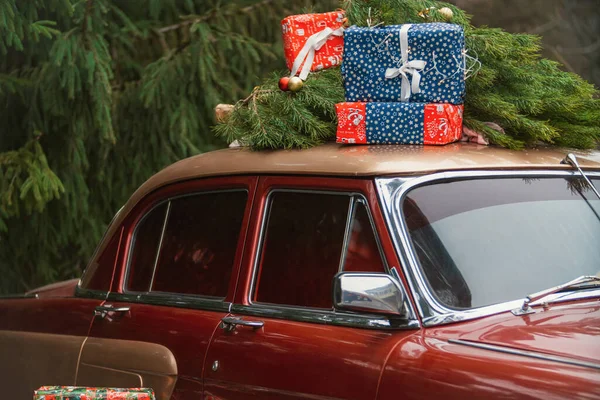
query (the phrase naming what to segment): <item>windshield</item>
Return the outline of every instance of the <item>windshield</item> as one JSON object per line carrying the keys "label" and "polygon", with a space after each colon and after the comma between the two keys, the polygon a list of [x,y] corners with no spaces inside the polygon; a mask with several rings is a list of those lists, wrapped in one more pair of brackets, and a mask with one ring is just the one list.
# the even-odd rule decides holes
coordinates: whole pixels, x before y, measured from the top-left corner
{"label": "windshield", "polygon": [[[463,309],[479,307],[523,298],[529,294],[560,284],[583,275],[595,275],[600,273],[600,201],[581,177],[553,177],[549,178],[490,178],[436,182],[414,188],[407,193],[402,203],[402,211],[417,259],[433,294],[447,307]],[[600,183],[600,176],[590,177],[597,188]]]}

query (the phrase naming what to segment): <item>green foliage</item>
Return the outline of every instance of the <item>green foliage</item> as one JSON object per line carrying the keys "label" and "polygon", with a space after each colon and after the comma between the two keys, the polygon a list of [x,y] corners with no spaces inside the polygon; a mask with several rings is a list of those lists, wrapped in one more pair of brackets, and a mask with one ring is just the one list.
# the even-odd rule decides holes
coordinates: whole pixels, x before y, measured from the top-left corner
{"label": "green foliage", "polygon": [[[562,71],[559,64],[540,57],[540,38],[533,35],[508,33],[499,29],[485,27],[475,28],[470,23],[470,17],[453,5],[433,0],[344,0],[342,5],[351,24],[362,26],[381,24],[386,25],[445,21],[438,10],[446,6],[453,11],[452,22],[464,27],[468,54],[482,62],[479,71],[467,80],[464,125],[483,133],[495,144],[513,149],[544,144],[583,148],[594,148],[600,140],[600,101],[595,88],[575,74]],[[271,99],[295,99],[288,109],[309,110],[306,100],[300,96],[273,93],[261,100],[259,108],[252,101],[239,103],[228,121],[215,127],[217,134],[246,142],[254,148],[303,147],[317,143],[314,130],[299,126],[295,114],[284,113],[282,104]],[[333,105],[326,103],[311,122],[316,126],[327,127],[327,131],[320,130],[318,137],[321,141],[335,137]],[[503,127],[507,135],[490,128],[483,122],[493,122]],[[338,70],[329,73],[331,83],[341,84]],[[260,135],[260,121],[268,121],[268,129]],[[312,75],[305,84],[308,88],[317,75]],[[266,82],[264,89],[273,87],[273,80]]]}
{"label": "green foliage", "polygon": [[[251,90],[256,80],[265,76],[265,71],[283,67],[280,24],[282,16],[299,12],[311,1],[253,0],[0,0],[0,275],[0,293],[24,291],[46,283],[79,275],[111,218],[138,186],[156,171],[179,159],[225,145],[210,132],[215,104],[235,101]],[[324,3],[325,11],[333,4]]]}
{"label": "green foliage", "polygon": [[331,69],[312,74],[300,92],[282,92],[278,87],[278,80],[287,73],[274,74],[259,88],[255,89],[247,98],[238,102],[228,119],[227,123],[219,124],[215,127],[215,134],[226,137],[228,141],[239,140],[255,149],[290,148],[305,148],[317,145],[330,137],[335,128],[335,104],[344,100],[344,93],[339,70]]}

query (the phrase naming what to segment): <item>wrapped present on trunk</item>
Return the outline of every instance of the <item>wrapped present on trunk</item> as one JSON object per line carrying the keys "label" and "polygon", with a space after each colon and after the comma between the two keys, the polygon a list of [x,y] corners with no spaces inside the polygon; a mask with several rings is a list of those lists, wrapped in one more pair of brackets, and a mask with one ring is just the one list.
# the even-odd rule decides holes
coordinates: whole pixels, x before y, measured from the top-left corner
{"label": "wrapped present on trunk", "polygon": [[316,71],[341,64],[343,50],[344,12],[340,11],[318,14],[308,14],[289,16],[282,20],[284,51],[287,65],[291,72],[291,76],[299,75],[304,81],[310,71]]}
{"label": "wrapped present on trunk", "polygon": [[422,23],[368,28],[350,27],[344,32],[344,47],[342,71],[347,101],[402,102],[406,101],[427,103],[436,102],[463,104],[465,89],[465,65],[464,32],[460,25],[444,23]]}
{"label": "wrapped present on trunk", "polygon": [[442,145],[460,140],[462,133],[463,106],[445,103],[383,102],[347,102],[336,104],[338,123],[336,142],[340,143],[357,144],[413,144]]}
{"label": "wrapped present on trunk", "polygon": [[43,386],[34,392],[33,400],[38,400],[119,400],[155,400],[155,396],[153,390],[149,388],[107,388],[85,387],[59,386]]}

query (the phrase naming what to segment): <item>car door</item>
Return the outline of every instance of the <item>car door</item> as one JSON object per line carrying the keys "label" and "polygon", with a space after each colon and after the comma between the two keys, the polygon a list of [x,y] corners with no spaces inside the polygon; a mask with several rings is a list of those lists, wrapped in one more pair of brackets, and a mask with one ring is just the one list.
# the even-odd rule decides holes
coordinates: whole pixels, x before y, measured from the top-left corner
{"label": "car door", "polygon": [[209,340],[223,317],[227,315],[234,295],[251,208],[257,180],[251,176],[198,180],[172,185],[155,192],[135,207],[124,223],[125,244],[119,256],[120,269],[106,303],[99,310],[81,354],[77,384],[85,386],[153,387],[158,399],[197,399],[202,393],[202,369]]}
{"label": "car door", "polygon": [[340,271],[387,273],[390,267],[398,265],[390,243],[381,241],[381,232],[375,229],[375,219],[382,223],[381,214],[371,212],[377,201],[370,180],[270,177],[261,179],[251,225],[253,229],[245,254],[242,273],[232,312],[215,333],[206,356],[204,389],[206,399],[375,399],[381,371],[387,356],[399,341],[415,333],[419,326],[407,304],[407,319],[399,326],[393,326],[385,317],[338,312],[332,309],[332,283],[334,275]]}

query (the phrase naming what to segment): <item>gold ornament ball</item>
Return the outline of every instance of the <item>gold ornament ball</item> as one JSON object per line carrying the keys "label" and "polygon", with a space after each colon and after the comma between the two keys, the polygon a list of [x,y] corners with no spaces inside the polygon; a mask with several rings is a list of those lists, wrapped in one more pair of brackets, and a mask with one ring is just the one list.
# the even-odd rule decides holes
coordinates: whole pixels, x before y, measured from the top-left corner
{"label": "gold ornament ball", "polygon": [[296,92],[302,89],[304,82],[298,77],[293,77],[289,79],[288,84],[288,89],[293,92]]}
{"label": "gold ornament ball", "polygon": [[446,21],[451,21],[453,17],[453,12],[450,8],[446,7],[444,7],[438,10],[438,11]]}

